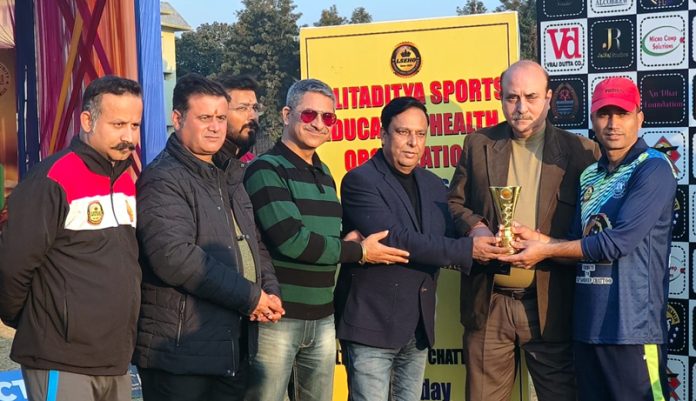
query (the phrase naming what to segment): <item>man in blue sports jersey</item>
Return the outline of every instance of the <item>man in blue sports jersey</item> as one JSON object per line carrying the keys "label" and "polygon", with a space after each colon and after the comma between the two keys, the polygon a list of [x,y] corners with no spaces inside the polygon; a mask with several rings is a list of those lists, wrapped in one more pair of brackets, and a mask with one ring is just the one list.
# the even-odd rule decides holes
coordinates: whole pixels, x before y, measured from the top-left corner
{"label": "man in blue sports jersey", "polygon": [[623,400],[628,401],[669,399],[669,388],[666,381],[666,351],[667,329],[665,316],[668,290],[668,269],[676,182],[671,164],[662,153],[648,146],[638,134],[644,119],[640,106],[640,96],[636,85],[627,78],[607,78],[597,85],[592,98],[591,117],[595,134],[602,147],[602,158],[581,174],[577,214],[569,241],[553,239],[522,226],[514,228],[519,238],[516,247],[524,250],[518,254],[499,258],[519,267],[531,267],[540,260],[552,257],[578,259],[574,308],[574,323],[575,359],[579,400]]}

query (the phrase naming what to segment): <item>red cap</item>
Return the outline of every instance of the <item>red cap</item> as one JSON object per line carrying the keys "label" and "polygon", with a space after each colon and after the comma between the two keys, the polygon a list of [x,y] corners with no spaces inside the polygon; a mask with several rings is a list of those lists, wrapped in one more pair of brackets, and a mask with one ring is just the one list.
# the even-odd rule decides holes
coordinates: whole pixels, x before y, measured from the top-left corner
{"label": "red cap", "polygon": [[605,79],[598,84],[595,89],[592,97],[591,112],[594,112],[601,108],[609,105],[618,107],[627,111],[632,111],[640,107],[640,95],[636,85],[631,79],[620,77],[611,77]]}

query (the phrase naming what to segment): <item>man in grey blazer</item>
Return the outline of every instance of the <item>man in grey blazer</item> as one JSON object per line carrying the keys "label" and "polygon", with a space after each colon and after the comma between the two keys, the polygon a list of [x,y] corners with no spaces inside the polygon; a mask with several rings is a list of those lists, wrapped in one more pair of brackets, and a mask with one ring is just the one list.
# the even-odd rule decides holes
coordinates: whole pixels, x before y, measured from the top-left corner
{"label": "man in grey blazer", "polygon": [[[561,236],[566,233],[573,219],[580,173],[600,156],[598,145],[590,140],[557,128],[546,121],[552,92],[549,87],[547,74],[539,64],[529,60],[522,60],[511,65],[501,76],[501,97],[503,113],[507,121],[492,127],[482,129],[468,136],[463,147],[462,155],[452,180],[448,202],[459,234],[474,237],[481,235],[488,236],[497,231],[498,223],[488,186],[518,185],[522,187],[515,219],[546,234]],[[470,401],[501,401],[509,399],[516,371],[515,355],[523,351],[540,401],[573,401],[576,397],[571,344],[571,317],[573,300],[574,270],[558,266],[554,261],[544,261],[528,271],[514,267],[506,274],[492,274],[489,264],[497,261],[479,260],[481,265],[472,269],[470,276],[461,275],[461,321],[465,327],[464,344],[467,373],[466,398]]]}

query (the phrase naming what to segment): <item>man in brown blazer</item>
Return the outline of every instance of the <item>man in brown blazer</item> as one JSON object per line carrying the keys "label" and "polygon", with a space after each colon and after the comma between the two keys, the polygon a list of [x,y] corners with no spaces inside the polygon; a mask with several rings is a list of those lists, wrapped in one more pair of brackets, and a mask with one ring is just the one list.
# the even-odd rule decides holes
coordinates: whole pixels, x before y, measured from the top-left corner
{"label": "man in brown blazer", "polygon": [[[501,76],[502,108],[507,121],[492,127],[482,129],[468,136],[450,188],[449,207],[460,235],[474,236],[489,235],[497,230],[498,223],[488,186],[518,185],[522,187],[515,219],[546,234],[564,236],[574,217],[580,173],[599,157],[599,148],[595,142],[552,126],[546,119],[552,93],[548,84],[548,74],[535,61],[523,60],[510,66]],[[571,319],[575,270],[546,261],[529,270],[511,268],[508,274],[492,274],[490,266],[483,266],[497,261],[479,260],[481,266],[473,269],[470,276],[461,275],[461,322],[465,325],[464,345],[467,370],[466,401],[508,401],[518,366],[515,355],[523,351],[540,401],[572,401],[576,399],[571,342]]]}

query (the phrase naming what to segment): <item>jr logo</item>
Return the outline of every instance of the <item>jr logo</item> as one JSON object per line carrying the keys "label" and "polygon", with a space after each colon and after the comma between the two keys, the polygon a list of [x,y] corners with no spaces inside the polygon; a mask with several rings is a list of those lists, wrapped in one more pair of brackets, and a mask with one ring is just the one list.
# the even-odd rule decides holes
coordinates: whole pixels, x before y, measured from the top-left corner
{"label": "jr logo", "polygon": [[[562,59],[560,58],[570,59],[581,58],[579,38],[580,38],[580,27],[565,27],[558,29],[559,28],[548,29],[554,53],[556,59]],[[560,33],[560,41],[559,38],[559,31]]]}
{"label": "jr logo", "polygon": [[621,31],[617,28],[607,28],[607,37],[606,41],[601,45],[604,51],[616,50],[620,50],[620,43],[619,39],[621,35]]}

